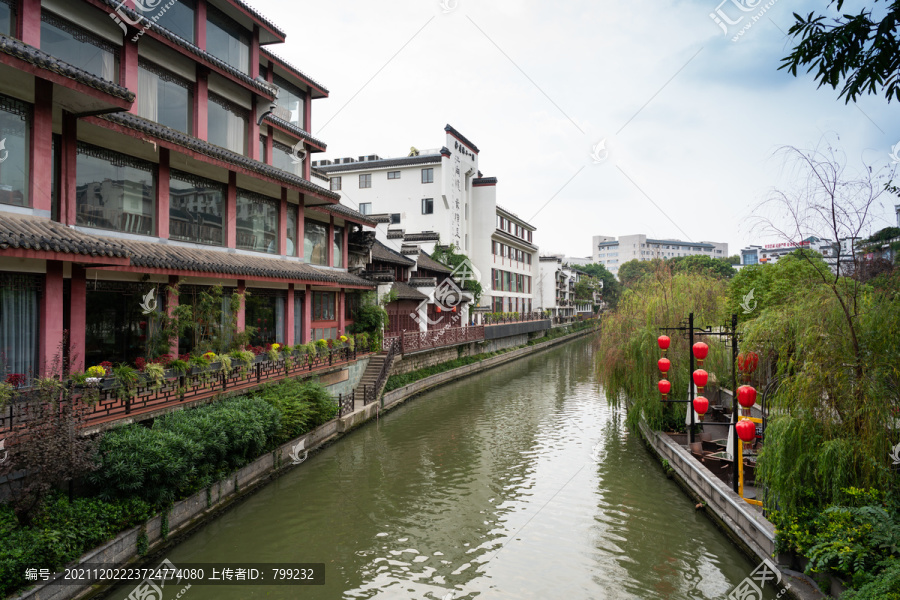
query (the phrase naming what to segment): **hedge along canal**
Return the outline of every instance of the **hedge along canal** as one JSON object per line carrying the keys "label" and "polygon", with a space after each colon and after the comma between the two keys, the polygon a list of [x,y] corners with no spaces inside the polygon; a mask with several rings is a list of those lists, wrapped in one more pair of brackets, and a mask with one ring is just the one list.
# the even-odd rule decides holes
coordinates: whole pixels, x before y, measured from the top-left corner
{"label": "hedge along canal", "polygon": [[[204,527],[154,559],[178,564],[215,563],[325,563],[325,586],[302,587],[192,586],[183,597],[196,598],[405,598],[511,598],[723,598],[756,568],[694,505],[664,473],[637,436],[625,428],[624,411],[607,405],[595,377],[591,341],[585,338],[516,360],[428,391],[335,444],[331,444]],[[104,596],[117,600],[128,598],[133,586],[121,586]],[[182,588],[165,589],[168,600]],[[774,598],[777,591],[766,589],[764,598]]]}

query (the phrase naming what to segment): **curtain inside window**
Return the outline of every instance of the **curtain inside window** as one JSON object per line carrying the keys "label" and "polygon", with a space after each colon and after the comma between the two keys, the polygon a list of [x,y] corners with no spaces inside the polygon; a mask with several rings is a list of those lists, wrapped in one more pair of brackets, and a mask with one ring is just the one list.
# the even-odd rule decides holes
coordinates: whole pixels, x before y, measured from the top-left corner
{"label": "curtain inside window", "polygon": [[138,113],[140,117],[154,121],[158,121],[158,94],[159,76],[143,68],[139,68],[138,95]]}
{"label": "curtain inside window", "polygon": [[285,319],[286,297],[275,297],[275,337],[276,343],[284,344],[286,331],[285,324]]}
{"label": "curtain inside window", "polygon": [[302,343],[303,339],[302,331],[303,317],[304,294],[295,293],[294,300],[294,343],[297,344]]}
{"label": "curtain inside window", "polygon": [[227,148],[237,153],[244,154],[244,133],[245,124],[242,118],[226,110],[227,120],[227,130],[226,134],[227,138]]}
{"label": "curtain inside window", "polygon": [[38,336],[38,293],[36,289],[16,289],[14,285],[7,286],[5,281],[0,291],[0,379],[5,380],[8,374],[14,373],[26,375],[29,379],[38,374],[37,358]]}

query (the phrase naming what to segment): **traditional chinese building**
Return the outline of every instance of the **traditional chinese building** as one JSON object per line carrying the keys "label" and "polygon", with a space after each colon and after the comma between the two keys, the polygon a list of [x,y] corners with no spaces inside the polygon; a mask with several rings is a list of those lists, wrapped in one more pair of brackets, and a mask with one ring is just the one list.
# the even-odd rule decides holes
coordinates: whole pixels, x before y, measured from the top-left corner
{"label": "traditional chinese building", "polygon": [[[247,292],[237,312],[237,332],[253,326],[252,343],[292,343],[339,336],[352,320],[353,295],[375,286],[348,271],[348,243],[374,220],[339,204],[340,195],[311,181],[310,154],[325,151],[325,143],[310,135],[313,100],[328,97],[327,89],[269,49],[286,41],[283,30],[240,0],[180,0],[166,3],[107,0],[0,0],[0,374],[47,372],[65,359],[75,371],[100,361],[129,362],[147,353],[148,320],[183,303],[199,303],[214,286],[222,286],[224,307],[233,293]],[[184,336],[175,352],[191,351],[193,340]],[[223,307],[222,319],[234,317]],[[178,283],[177,296],[168,288]]]}

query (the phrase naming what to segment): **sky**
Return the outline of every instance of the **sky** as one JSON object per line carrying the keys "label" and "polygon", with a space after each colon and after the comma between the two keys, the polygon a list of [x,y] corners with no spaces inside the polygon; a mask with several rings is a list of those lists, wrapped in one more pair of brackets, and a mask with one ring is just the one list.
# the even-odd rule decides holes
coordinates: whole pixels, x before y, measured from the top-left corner
{"label": "sky", "polygon": [[[828,0],[649,0],[567,0],[563,3],[532,0],[426,0],[359,1],[253,0],[253,5],[287,32],[287,42],[271,49],[330,89],[330,97],[313,102],[311,133],[328,144],[328,151],[312,159],[378,154],[383,157],[407,156],[410,148],[438,148],[444,144],[444,127],[448,122],[480,148],[479,166],[485,176],[498,177],[497,202],[537,226],[535,241],[543,253],[589,256],[594,235],[618,236],[641,233],[657,238],[726,242],[732,255],[747,245],[780,241],[755,225],[759,204],[773,190],[791,184],[776,149],[786,145],[812,149],[826,138],[838,142],[852,168],[864,163],[890,167],[892,147],[900,142],[898,106],[874,94],[847,105],[830,86],[820,88],[811,75],[793,76],[777,68],[793,46],[786,34],[796,13],[825,10]],[[870,232],[896,223],[893,206],[900,199],[884,196],[872,213]],[[745,17],[725,33],[709,15],[718,9],[732,21]],[[850,0],[845,11],[860,5]]]}

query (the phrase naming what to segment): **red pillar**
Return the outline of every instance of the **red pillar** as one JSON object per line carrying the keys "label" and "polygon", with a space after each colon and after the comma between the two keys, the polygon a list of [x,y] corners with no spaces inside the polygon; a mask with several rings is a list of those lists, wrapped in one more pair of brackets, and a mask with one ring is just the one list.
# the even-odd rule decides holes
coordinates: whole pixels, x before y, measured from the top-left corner
{"label": "red pillar", "polygon": [[230,171],[224,215],[225,239],[225,247],[230,248],[236,248],[236,214],[237,210],[236,205],[237,188],[236,181],[236,172]]}
{"label": "red pillar", "polygon": [[[251,107],[248,131],[248,157],[255,160],[260,160],[259,151],[260,125],[257,122],[258,117],[257,112],[259,104],[259,99],[254,96]],[[263,110],[260,106],[259,110]],[[264,100],[261,102],[268,102]]]}
{"label": "red pillar", "polygon": [[85,371],[85,366],[86,316],[86,272],[84,268],[76,264],[72,264],[71,271],[71,288],[69,322],[69,371]]}
{"label": "red pillar", "polygon": [[18,8],[20,12],[17,16],[16,37],[25,43],[40,49],[41,2],[41,0],[22,0]]}
{"label": "red pillar", "polygon": [[29,159],[29,181],[30,203],[31,207],[36,210],[50,212],[52,207],[51,183],[53,175],[52,166],[53,84],[47,80],[35,78],[34,94],[35,100],[33,111],[33,121],[31,141],[31,151]]}
{"label": "red pillar", "polygon": [[76,117],[70,113],[64,111],[63,115],[60,158],[61,166],[60,189],[60,222],[67,225],[74,225],[76,221],[76,169],[77,147],[77,136],[78,122]]}
{"label": "red pillar", "polygon": [[305,244],[305,196],[301,192],[299,201],[297,225],[298,229],[297,234],[298,245],[297,252],[297,257],[302,260],[304,256]]}
{"label": "red pillar", "polygon": [[344,335],[346,325],[345,320],[345,312],[346,290],[342,290],[337,294],[338,300],[337,312],[338,328],[338,336]]}
{"label": "red pillar", "polygon": [[237,285],[237,292],[241,297],[240,305],[238,310],[236,330],[239,333],[244,331],[246,327],[246,317],[245,310],[246,306],[245,299],[243,296],[246,289],[245,280],[238,280]]}
{"label": "red pillar", "polygon": [[294,309],[295,305],[295,287],[293,283],[290,283],[288,288],[287,295],[285,315],[285,326],[286,330],[284,338],[285,340],[285,344],[291,346],[298,342],[294,341],[295,319],[295,313]]}
{"label": "red pillar", "polygon": [[170,191],[170,151],[166,148],[160,148],[160,154],[159,158],[155,217],[158,237],[165,239],[169,239]]}
{"label": "red pillar", "polygon": [[327,260],[326,264],[331,267],[335,266],[334,263],[334,217],[331,215],[328,228],[327,251]]}
{"label": "red pillar", "polygon": [[[192,128],[195,137],[202,140],[207,140],[208,136],[208,70],[204,67],[197,65],[196,76],[196,81],[192,117],[193,121]],[[205,21],[203,30],[205,35]]]}
{"label": "red pillar", "polygon": [[[175,310],[178,306],[179,302],[178,296],[174,293],[170,292],[167,287],[166,294],[166,307],[167,315],[172,318]],[[179,341],[177,337],[170,341],[171,343],[169,352],[173,357],[177,358],[179,354]],[[179,280],[178,276],[170,275],[168,281],[168,287],[173,287],[177,284]]]}
{"label": "red pillar", "polygon": [[207,4],[206,0],[197,0],[196,5],[196,17],[194,27],[194,42],[196,46],[205,51],[207,46],[206,41]]}
{"label": "red pillar", "polygon": [[[311,91],[306,94],[304,105],[304,127],[305,131],[310,132],[312,131],[311,126],[311,109],[312,95]],[[304,161],[303,168],[304,177],[308,182],[311,178],[311,159],[309,153]]]}
{"label": "red pillar", "polygon": [[39,340],[39,371],[42,377],[48,377],[61,374],[62,365],[57,363],[61,356],[63,333],[63,265],[61,261],[47,261],[44,288],[40,303]]}
{"label": "red pillar", "polygon": [[277,255],[285,255],[287,251],[287,208],[288,192],[287,188],[283,187],[281,189],[281,199],[279,211],[279,226],[277,244]]}
{"label": "red pillar", "polygon": [[[138,93],[138,44],[126,42],[122,47],[120,54],[120,63],[119,84],[133,92]],[[138,104],[137,99],[132,104],[128,111],[136,115],[138,111]]]}
{"label": "red pillar", "polygon": [[349,222],[345,221],[343,229],[342,242],[342,268],[347,269],[349,262],[348,249],[349,229],[351,225]]}
{"label": "red pillar", "polygon": [[310,342],[312,333],[311,329],[312,303],[312,291],[310,285],[305,286],[305,291],[303,311],[303,316],[302,314],[303,322],[302,329],[303,343],[307,343]]}

